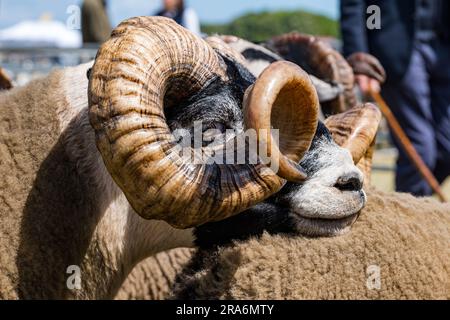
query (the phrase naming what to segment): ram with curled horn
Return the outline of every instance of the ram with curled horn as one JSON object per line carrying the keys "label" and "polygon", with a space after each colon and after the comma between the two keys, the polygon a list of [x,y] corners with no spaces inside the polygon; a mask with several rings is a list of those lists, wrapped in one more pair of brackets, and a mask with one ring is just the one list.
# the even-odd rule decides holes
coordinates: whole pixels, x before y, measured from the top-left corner
{"label": "ram with curled horn", "polygon": [[[287,181],[302,181],[306,177],[299,163],[310,146],[317,128],[318,101],[316,93],[307,75],[297,66],[288,62],[279,62],[268,67],[257,79],[238,63],[220,54],[204,41],[168,19],[159,17],[139,17],[124,21],[114,30],[110,39],[100,48],[94,63],[52,72],[49,76],[34,81],[25,86],[0,93],[1,175],[6,177],[1,184],[0,265],[0,298],[112,298],[134,265],[144,258],[166,249],[194,245],[196,227],[235,215],[262,201],[281,189]],[[266,131],[266,135],[258,135],[259,142],[269,147],[271,159],[278,160],[280,170],[274,171],[263,162],[236,164],[192,164],[175,152],[177,141],[174,129],[193,130],[194,121],[201,121],[206,128]],[[270,133],[270,128],[279,129],[279,144]]]}
{"label": "ram with curled horn", "polygon": [[[308,178],[300,183],[288,182],[281,190],[262,202],[255,205],[238,215],[216,222],[209,222],[195,229],[195,241],[198,247],[207,249],[233,245],[234,240],[258,242],[260,237],[267,233],[275,235],[282,234],[290,234],[286,239],[301,239],[305,237],[328,237],[346,234],[365,210],[366,202],[370,203],[373,192],[366,196],[370,174],[371,161],[377,128],[381,118],[379,110],[371,104],[357,106],[343,113],[329,117],[324,123],[320,122],[311,146],[300,163],[308,174]],[[187,278],[190,273],[182,271],[184,267],[195,265],[199,260],[198,255],[189,264],[193,251],[179,248],[168,252],[163,252],[140,263],[136,266],[118,292],[117,299],[160,299],[168,296],[177,277],[177,272],[181,273],[184,283],[177,284],[185,289],[191,285]],[[213,260],[213,253],[205,255]],[[201,266],[209,268],[215,264]]]}

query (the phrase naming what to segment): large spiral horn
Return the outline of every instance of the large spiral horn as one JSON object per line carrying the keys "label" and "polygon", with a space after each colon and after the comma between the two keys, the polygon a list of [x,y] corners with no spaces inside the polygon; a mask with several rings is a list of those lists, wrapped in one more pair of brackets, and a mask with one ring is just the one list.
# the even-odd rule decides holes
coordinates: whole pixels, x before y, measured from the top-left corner
{"label": "large spiral horn", "polygon": [[[97,146],[102,156],[106,167],[137,213],[146,219],[162,219],[176,227],[184,228],[222,219],[242,211],[252,205],[261,201],[281,188],[286,181],[263,164],[242,164],[238,165],[216,164],[194,164],[172,151],[176,145],[176,140],[166,122],[164,108],[169,108],[191,96],[219,77],[226,81],[225,65],[221,59],[207,43],[169,19],[161,17],[138,17],[124,21],[113,32],[111,38],[100,48],[90,76],[89,91],[90,121],[95,131]],[[263,80],[268,87],[265,91],[267,98],[262,97],[261,105],[253,97],[262,83],[259,78],[245,96],[252,100],[246,104],[244,126],[255,129],[266,128],[268,122],[275,126],[285,124],[280,129],[280,145],[276,152],[285,153],[276,155],[282,163],[280,170],[283,177],[295,180],[302,177],[295,163],[309,147],[317,125],[318,100],[314,90],[305,73],[295,66],[283,64],[284,70],[290,70],[286,79],[279,75],[279,66],[269,67]],[[264,142],[268,145],[274,143],[269,134]],[[292,97],[297,103],[292,102],[290,97],[295,87],[296,92]],[[273,71],[275,75],[272,81],[268,81]]]}
{"label": "large spiral horn", "polygon": [[266,43],[267,47],[273,50],[279,54],[285,59],[293,62],[299,65],[309,73],[323,80],[339,84],[343,87],[343,93],[336,99],[322,103],[322,107],[324,114],[328,115],[343,112],[356,105],[356,97],[354,91],[354,77],[352,68],[342,56],[327,43],[316,37],[296,32],[289,33],[274,37]]}

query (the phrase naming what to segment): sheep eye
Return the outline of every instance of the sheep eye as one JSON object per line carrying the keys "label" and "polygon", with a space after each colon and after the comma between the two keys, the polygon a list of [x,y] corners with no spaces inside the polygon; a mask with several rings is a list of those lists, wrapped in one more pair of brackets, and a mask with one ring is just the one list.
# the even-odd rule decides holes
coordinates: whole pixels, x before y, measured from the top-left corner
{"label": "sheep eye", "polygon": [[222,136],[223,133],[221,132],[217,129],[208,129],[208,130],[203,132],[203,141],[206,142],[211,142],[217,138],[217,137]]}
{"label": "sheep eye", "polygon": [[210,125],[203,128],[203,132],[210,131],[215,131],[217,132],[224,133],[226,129],[226,126],[224,124],[220,123],[214,123]]}

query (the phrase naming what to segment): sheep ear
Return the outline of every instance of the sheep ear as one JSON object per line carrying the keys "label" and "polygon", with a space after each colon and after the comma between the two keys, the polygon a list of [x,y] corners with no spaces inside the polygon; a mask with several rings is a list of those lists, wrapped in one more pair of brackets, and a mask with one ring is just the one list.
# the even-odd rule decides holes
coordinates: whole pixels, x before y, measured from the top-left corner
{"label": "sheep ear", "polygon": [[218,36],[210,36],[206,38],[205,39],[205,40],[217,53],[222,55],[243,65],[246,65],[246,62],[244,56],[239,52],[227,44],[224,39]]}
{"label": "sheep ear", "polygon": [[0,91],[3,90],[7,90],[13,88],[12,82],[11,80],[3,69],[0,66]]}
{"label": "sheep ear", "polygon": [[345,112],[328,117],[324,122],[332,134],[334,140],[341,146],[349,150],[355,163],[364,173],[366,183],[370,183],[371,166],[375,142],[378,127],[381,120],[381,112],[372,104],[368,103],[363,105],[355,107]]}

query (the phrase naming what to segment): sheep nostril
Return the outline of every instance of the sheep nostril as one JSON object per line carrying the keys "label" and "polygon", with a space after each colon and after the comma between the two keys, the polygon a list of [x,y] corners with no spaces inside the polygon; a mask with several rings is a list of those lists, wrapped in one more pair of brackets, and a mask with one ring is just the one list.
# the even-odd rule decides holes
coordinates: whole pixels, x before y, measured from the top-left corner
{"label": "sheep nostril", "polygon": [[359,177],[355,176],[351,176],[347,177],[344,176],[339,178],[334,186],[336,188],[342,191],[359,191],[361,190],[363,185],[362,181]]}

